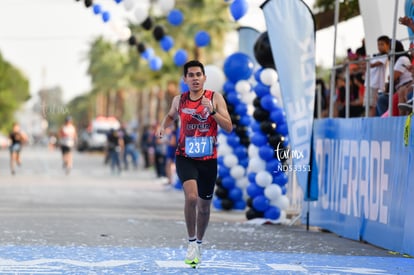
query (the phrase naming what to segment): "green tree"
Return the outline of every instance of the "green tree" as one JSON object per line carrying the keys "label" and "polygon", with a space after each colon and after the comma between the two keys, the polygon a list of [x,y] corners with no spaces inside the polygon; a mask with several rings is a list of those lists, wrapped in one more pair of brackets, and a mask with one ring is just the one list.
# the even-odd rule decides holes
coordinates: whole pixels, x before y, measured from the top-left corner
{"label": "green tree", "polygon": [[26,77],[16,68],[10,63],[4,59],[0,52],[0,131],[4,131],[7,129],[9,129],[14,120],[14,114],[21,106],[25,102],[30,98],[29,87],[29,83]]}

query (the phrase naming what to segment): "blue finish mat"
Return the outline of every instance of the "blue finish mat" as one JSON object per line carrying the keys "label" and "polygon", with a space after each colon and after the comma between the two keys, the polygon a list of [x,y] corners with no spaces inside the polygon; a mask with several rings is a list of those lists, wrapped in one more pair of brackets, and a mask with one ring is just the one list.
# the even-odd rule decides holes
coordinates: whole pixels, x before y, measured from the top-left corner
{"label": "blue finish mat", "polygon": [[379,275],[402,274],[414,274],[414,259],[399,257],[345,256],[309,254],[216,250],[203,250],[203,263],[196,270],[184,264],[185,249],[155,248],[94,247],[29,246],[0,246],[0,274],[195,274],[301,274],[318,274],[322,275],[329,274],[356,274]]}

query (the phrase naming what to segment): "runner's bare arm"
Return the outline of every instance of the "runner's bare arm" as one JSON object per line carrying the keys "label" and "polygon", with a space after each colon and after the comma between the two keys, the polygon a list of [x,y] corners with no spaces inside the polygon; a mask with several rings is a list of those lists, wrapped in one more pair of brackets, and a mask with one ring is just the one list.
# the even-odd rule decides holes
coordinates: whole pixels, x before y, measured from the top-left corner
{"label": "runner's bare arm", "polygon": [[177,119],[179,102],[181,95],[176,95],[173,100],[170,108],[167,114],[163,119],[158,130],[158,137],[162,137],[164,134],[165,128],[171,126],[176,119]]}
{"label": "runner's bare arm", "polygon": [[222,95],[216,92],[213,97],[213,113],[215,110],[215,114],[213,116],[216,121],[220,127],[224,130],[230,133],[233,129],[233,127],[229,112],[228,111],[226,103]]}

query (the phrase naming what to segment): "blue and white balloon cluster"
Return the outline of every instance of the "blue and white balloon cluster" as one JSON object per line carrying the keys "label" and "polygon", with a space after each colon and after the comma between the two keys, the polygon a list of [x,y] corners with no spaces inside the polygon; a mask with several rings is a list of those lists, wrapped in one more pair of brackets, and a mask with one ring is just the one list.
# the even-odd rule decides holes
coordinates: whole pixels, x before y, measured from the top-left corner
{"label": "blue and white balloon cluster", "polygon": [[220,132],[218,138],[219,143],[218,152],[219,156],[218,163],[218,179],[216,183],[216,188],[215,197],[213,201],[214,208],[229,210],[231,209],[244,210],[246,206],[246,188],[249,183],[246,172],[249,162],[247,148],[250,143],[249,137],[251,118],[248,113],[248,109],[247,104],[243,101],[241,96],[237,91],[235,87],[239,81],[247,81],[253,75],[253,62],[245,53],[237,52],[227,57],[223,67],[224,73],[227,79],[223,86],[223,95],[226,101],[234,129],[230,134]]}
{"label": "blue and white balloon cluster", "polygon": [[276,71],[272,68],[261,68],[255,72],[255,78],[257,82],[254,89],[257,96],[253,102],[255,109],[253,115],[255,122],[252,123],[252,129],[251,144],[249,145],[248,152],[250,160],[248,168],[248,176],[250,183],[247,188],[247,193],[250,198],[246,201],[249,208],[246,214],[247,219],[262,218],[270,220],[279,220],[285,214],[284,210],[288,208],[289,204],[289,200],[286,195],[286,186],[288,179],[283,166],[288,165],[285,151],[288,145],[288,130],[284,112],[278,103],[277,96],[279,90]]}

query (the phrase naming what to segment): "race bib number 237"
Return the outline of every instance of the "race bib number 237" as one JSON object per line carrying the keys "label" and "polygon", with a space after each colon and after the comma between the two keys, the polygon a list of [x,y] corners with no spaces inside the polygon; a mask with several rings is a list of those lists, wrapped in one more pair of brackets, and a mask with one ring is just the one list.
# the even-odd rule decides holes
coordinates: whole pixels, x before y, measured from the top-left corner
{"label": "race bib number 237", "polygon": [[192,157],[200,157],[209,156],[213,155],[213,137],[186,137],[185,140],[185,151],[187,156]]}

